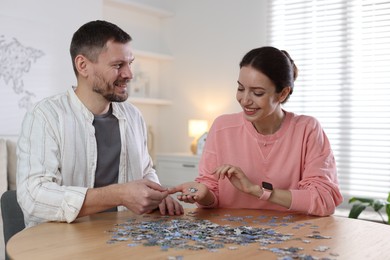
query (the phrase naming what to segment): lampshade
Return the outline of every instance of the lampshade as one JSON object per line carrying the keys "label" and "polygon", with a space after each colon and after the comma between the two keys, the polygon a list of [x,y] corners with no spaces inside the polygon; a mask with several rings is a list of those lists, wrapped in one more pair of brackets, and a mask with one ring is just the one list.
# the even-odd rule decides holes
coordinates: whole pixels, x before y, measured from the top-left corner
{"label": "lampshade", "polygon": [[188,122],[188,136],[192,137],[193,139],[190,148],[193,154],[200,154],[200,150],[198,148],[198,139],[208,131],[208,124],[207,120],[203,120],[191,119]]}
{"label": "lampshade", "polygon": [[188,136],[194,138],[198,138],[208,130],[208,124],[207,120],[200,120],[192,119],[188,121]]}

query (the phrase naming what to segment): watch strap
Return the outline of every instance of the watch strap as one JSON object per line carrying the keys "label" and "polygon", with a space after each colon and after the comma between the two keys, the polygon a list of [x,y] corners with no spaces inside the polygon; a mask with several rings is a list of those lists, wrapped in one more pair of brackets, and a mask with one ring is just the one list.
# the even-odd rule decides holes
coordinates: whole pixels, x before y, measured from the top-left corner
{"label": "watch strap", "polygon": [[259,198],[261,200],[268,200],[270,197],[272,193],[272,190],[269,190],[262,188],[263,193],[262,194]]}
{"label": "watch strap", "polygon": [[270,197],[273,191],[273,185],[270,183],[266,182],[262,182],[262,195],[258,198],[261,200],[268,200]]}

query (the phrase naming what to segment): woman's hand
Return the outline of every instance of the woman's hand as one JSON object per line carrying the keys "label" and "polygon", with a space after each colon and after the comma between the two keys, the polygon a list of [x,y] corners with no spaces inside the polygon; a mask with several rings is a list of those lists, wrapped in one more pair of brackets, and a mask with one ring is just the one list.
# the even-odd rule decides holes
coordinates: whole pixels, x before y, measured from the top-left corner
{"label": "woman's hand", "polygon": [[183,193],[177,196],[178,201],[179,200],[188,203],[193,203],[198,202],[202,204],[202,205],[213,204],[203,200],[207,200],[209,192],[209,191],[206,185],[196,182],[189,182],[178,185],[179,186],[169,188],[168,191],[171,194],[178,192],[179,192]]}
{"label": "woman's hand", "polygon": [[256,185],[252,183],[241,169],[241,168],[234,166],[225,164],[225,165],[218,166],[212,174],[216,175],[217,179],[223,179],[228,178],[231,183],[239,190],[245,193],[247,193],[258,197],[261,193],[261,189],[259,185]]}

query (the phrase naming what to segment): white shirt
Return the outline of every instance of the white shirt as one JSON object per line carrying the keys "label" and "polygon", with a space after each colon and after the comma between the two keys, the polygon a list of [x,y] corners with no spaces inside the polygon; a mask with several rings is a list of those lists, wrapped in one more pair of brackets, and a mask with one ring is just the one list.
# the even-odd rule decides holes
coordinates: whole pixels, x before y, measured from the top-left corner
{"label": "white shirt", "polygon": [[[71,222],[75,220],[82,206],[88,188],[92,188],[94,184],[97,156],[97,146],[92,123],[95,116],[83,105],[76,95],[73,89],[69,89],[66,93],[47,98],[41,101],[28,111],[24,119],[17,149],[18,160],[17,171],[17,191],[18,201],[23,211],[26,225],[28,227],[47,221],[62,221]],[[137,108],[127,102],[116,103],[112,102],[113,114],[118,118],[120,131],[121,148],[118,183],[122,183],[145,178],[158,183],[159,181],[153,166],[147,147],[147,130],[141,114]],[[123,210],[124,206],[118,209]]]}

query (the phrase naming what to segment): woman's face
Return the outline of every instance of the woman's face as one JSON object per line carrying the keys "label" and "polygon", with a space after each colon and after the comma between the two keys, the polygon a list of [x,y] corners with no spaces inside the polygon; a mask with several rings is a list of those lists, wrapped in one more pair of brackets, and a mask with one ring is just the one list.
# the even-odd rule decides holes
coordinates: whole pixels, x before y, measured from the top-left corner
{"label": "woman's face", "polygon": [[281,106],[282,96],[284,92],[276,93],[276,89],[274,83],[264,74],[250,66],[243,66],[240,70],[238,81],[238,86],[236,98],[243,110],[246,119],[256,125],[256,123],[261,123],[264,127],[264,124],[272,124],[274,118],[282,113]]}

